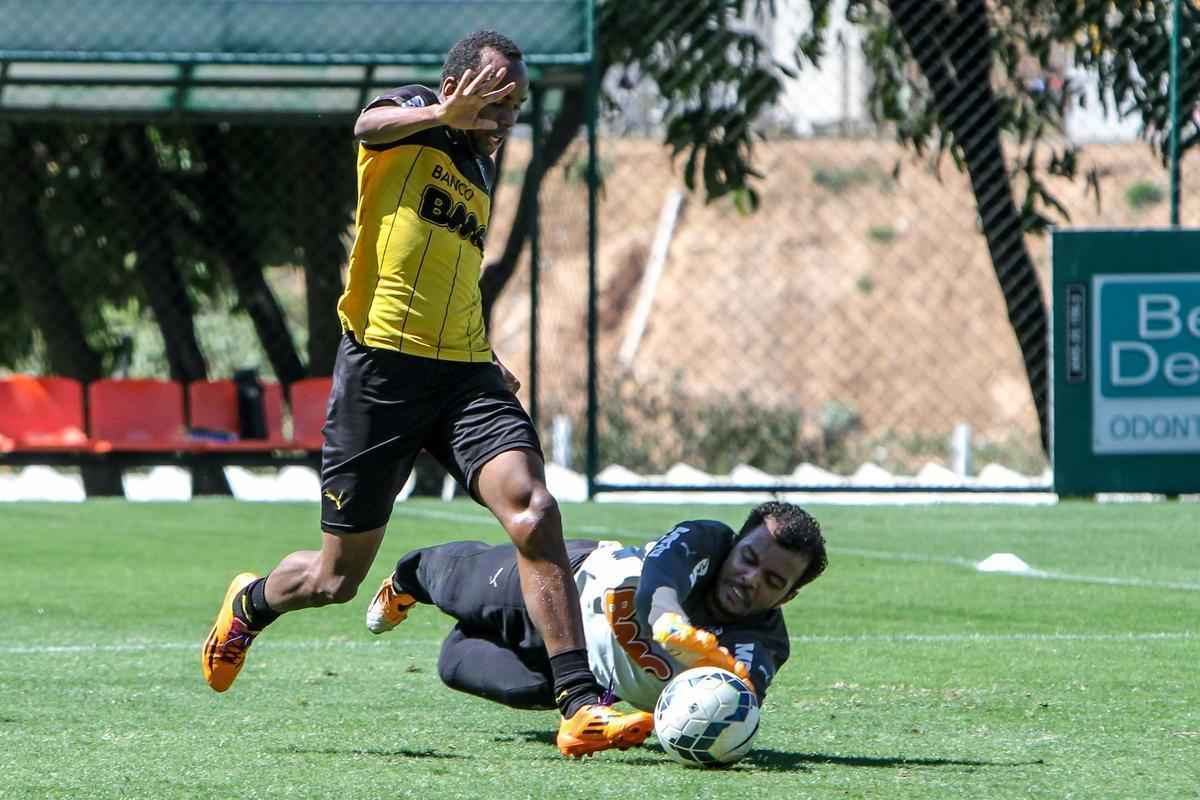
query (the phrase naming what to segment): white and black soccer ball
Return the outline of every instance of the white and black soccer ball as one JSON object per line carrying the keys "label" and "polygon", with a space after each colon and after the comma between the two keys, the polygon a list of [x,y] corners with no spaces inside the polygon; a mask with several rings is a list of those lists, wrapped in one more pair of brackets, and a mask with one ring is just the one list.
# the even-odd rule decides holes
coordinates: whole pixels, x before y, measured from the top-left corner
{"label": "white and black soccer ball", "polygon": [[683,764],[703,766],[731,764],[748,753],[759,726],[760,712],[756,695],[747,683],[729,671],[713,667],[699,667],[682,672],[668,683],[660,695],[654,711],[655,731],[661,745],[668,755]]}

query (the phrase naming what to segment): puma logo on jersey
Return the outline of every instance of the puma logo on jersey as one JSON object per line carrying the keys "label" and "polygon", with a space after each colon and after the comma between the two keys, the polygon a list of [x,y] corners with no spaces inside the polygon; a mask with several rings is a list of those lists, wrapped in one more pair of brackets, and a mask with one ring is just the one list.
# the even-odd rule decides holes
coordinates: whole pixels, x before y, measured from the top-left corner
{"label": "puma logo on jersey", "polygon": [[657,558],[669,548],[682,534],[687,533],[689,529],[683,526],[678,526],[669,532],[657,542],[647,557],[650,558]]}
{"label": "puma logo on jersey", "polygon": [[755,643],[738,643],[734,645],[734,658],[748,667],[753,666]]}
{"label": "puma logo on jersey", "polygon": [[331,500],[337,510],[341,511],[344,501],[345,492],[340,492],[336,495],[330,490],[325,490],[322,495]]}

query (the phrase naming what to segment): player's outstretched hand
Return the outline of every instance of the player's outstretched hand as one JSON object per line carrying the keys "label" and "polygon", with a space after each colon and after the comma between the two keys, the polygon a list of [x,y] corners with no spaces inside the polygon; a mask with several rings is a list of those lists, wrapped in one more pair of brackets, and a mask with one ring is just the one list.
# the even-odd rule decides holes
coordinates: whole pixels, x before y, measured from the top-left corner
{"label": "player's outstretched hand", "polygon": [[710,632],[693,626],[678,613],[668,612],[660,615],[653,625],[653,637],[672,657],[689,666],[700,666],[697,661],[718,648],[717,637]]}
{"label": "player's outstretched hand", "polygon": [[668,612],[661,615],[653,625],[653,637],[673,658],[690,667],[710,666],[726,670],[733,673],[746,682],[756,692],[750,678],[748,665],[736,660],[727,648],[719,646],[715,635],[701,628],[694,627],[679,614]]}
{"label": "player's outstretched hand", "polygon": [[482,129],[488,130],[498,128],[497,121],[479,117],[483,107],[501,100],[517,86],[515,82],[500,84],[506,74],[506,68],[495,69],[488,63],[477,73],[468,68],[456,83],[453,91],[447,94],[441,106],[441,123],[449,127],[464,130]]}

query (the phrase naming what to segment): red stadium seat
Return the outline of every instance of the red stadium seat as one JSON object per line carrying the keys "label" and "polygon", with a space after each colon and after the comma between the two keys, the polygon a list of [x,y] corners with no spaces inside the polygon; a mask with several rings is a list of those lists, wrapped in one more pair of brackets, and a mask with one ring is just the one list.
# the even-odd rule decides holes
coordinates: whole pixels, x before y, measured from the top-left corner
{"label": "red stadium seat", "polygon": [[95,439],[108,441],[114,451],[148,451],[159,452],[197,449],[188,440],[185,433],[182,386],[178,382],[154,379],[105,379],[91,383],[88,388],[90,432]]}
{"label": "red stadium seat", "polygon": [[0,380],[0,452],[100,452],[106,449],[104,444],[91,439],[84,433],[83,393],[81,384],[73,379],[53,376],[38,377],[25,375],[13,375]]}
{"label": "red stadium seat", "polygon": [[291,384],[290,391],[293,426],[292,438],[295,447],[308,450],[319,450],[324,442],[321,430],[325,420],[327,403],[331,387],[331,377],[315,377],[300,380]]}
{"label": "red stadium seat", "polygon": [[[188,385],[189,424],[192,429],[201,429],[236,437],[240,429],[236,383],[231,379],[193,382]],[[295,446],[283,436],[283,398],[281,386],[274,382],[261,382],[268,435],[265,439],[255,439],[195,442],[205,448],[215,451],[248,451],[281,449]]]}

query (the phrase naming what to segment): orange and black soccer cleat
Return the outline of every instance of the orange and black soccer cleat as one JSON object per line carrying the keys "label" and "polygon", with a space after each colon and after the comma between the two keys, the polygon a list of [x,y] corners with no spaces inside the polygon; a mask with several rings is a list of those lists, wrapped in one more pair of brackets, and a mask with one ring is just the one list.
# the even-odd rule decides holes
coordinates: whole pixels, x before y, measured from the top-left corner
{"label": "orange and black soccer cleat", "polygon": [[642,744],[653,730],[653,716],[646,712],[622,713],[605,704],[590,704],[582,707],[569,719],[563,719],[557,737],[557,745],[562,755],[577,758],[614,747],[623,750]]}
{"label": "orange and black soccer cleat", "polygon": [[214,691],[222,692],[229,688],[242,668],[247,650],[260,631],[251,628],[233,613],[232,603],[238,592],[259,577],[251,573],[241,573],[236,576],[229,586],[218,612],[215,623],[204,644],[202,652],[202,667],[205,680]]}
{"label": "orange and black soccer cleat", "polygon": [[384,580],[368,607],[366,614],[366,626],[373,634],[380,634],[391,630],[404,621],[410,608],[418,602],[414,597],[406,593],[395,591],[390,574]]}

